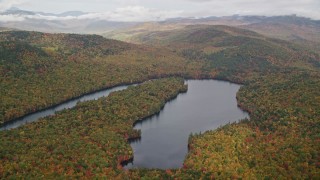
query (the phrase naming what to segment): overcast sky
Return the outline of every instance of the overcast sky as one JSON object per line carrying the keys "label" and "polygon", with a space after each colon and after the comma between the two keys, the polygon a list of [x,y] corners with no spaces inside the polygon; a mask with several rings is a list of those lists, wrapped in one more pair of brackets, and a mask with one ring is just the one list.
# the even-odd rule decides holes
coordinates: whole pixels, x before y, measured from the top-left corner
{"label": "overcast sky", "polygon": [[[227,16],[236,14],[243,15],[265,15],[269,16],[276,15],[289,15],[294,14],[320,20],[320,0],[156,0],[75,0],[0,0],[0,11],[4,11],[12,7],[15,7],[26,10],[46,12],[57,13],[68,11],[78,11],[91,12],[91,14],[77,18],[99,18],[108,20],[127,21],[138,21],[161,20],[174,17],[196,17],[219,16]],[[17,19],[22,17],[5,17],[9,18]],[[49,17],[54,19],[55,17]]]}

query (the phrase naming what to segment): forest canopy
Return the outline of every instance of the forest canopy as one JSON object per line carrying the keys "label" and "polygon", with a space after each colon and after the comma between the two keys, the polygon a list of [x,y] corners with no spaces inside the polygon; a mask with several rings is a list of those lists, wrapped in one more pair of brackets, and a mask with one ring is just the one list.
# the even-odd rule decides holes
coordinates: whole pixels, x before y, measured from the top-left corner
{"label": "forest canopy", "polygon": [[[263,179],[284,178],[315,179],[320,178],[320,126],[319,71],[320,55],[315,52],[287,41],[269,38],[251,31],[225,26],[189,26],[179,29],[141,34],[131,38],[143,45],[139,45],[106,39],[97,35],[51,34],[35,32],[17,31],[0,32],[0,98],[0,123],[6,122],[31,112],[57,104],[66,100],[89,92],[122,84],[128,84],[147,81],[136,87],[131,87],[123,91],[112,93],[109,97],[78,104],[75,108],[63,111],[55,115],[13,130],[0,132],[0,178],[124,178],[195,179],[234,178]],[[181,169],[155,170],[140,169],[124,171],[120,163],[133,157],[132,150],[127,142],[128,138],[139,137],[140,133],[132,128],[133,123],[160,111],[166,102],[187,89],[182,79],[219,79],[244,84],[237,95],[238,105],[244,110],[250,112],[250,119],[201,134],[192,135],[189,139],[189,152]]]}

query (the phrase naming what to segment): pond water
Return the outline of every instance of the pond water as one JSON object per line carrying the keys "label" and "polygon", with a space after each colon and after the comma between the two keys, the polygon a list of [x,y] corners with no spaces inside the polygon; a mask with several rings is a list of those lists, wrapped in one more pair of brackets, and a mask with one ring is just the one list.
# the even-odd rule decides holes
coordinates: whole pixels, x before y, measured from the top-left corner
{"label": "pond water", "polygon": [[64,109],[67,109],[75,107],[78,102],[82,102],[92,100],[96,100],[101,97],[105,97],[109,95],[112,92],[122,90],[127,88],[128,86],[123,85],[125,86],[119,86],[112,88],[99,91],[87,94],[62,103],[56,106],[52,107],[29,114],[20,118],[15,119],[15,120],[4,123],[4,125],[0,127],[0,131],[5,130],[7,130],[19,127],[25,124],[33,122],[39,120],[39,119],[50,115],[54,115],[55,113]]}
{"label": "pond water", "polygon": [[214,80],[187,80],[188,88],[187,93],[181,94],[175,99],[167,103],[164,108],[160,113],[149,118],[135,125],[134,128],[141,130],[141,139],[130,143],[134,152],[134,157],[133,161],[125,166],[126,169],[135,168],[158,168],[162,169],[175,168],[181,168],[188,150],[187,146],[190,133],[197,133],[204,132],[208,130],[212,130],[224,125],[249,117],[247,113],[238,108],[236,98],[236,94],[241,86],[227,82]]}
{"label": "pond water", "polygon": [[[188,88],[187,93],[179,94],[177,98],[167,103],[164,108],[160,113],[138,123],[133,128],[141,130],[141,139],[130,143],[134,151],[134,161],[125,166],[125,168],[157,168],[164,169],[181,167],[188,150],[187,145],[190,133],[199,133],[214,129],[229,123],[238,121],[239,119],[248,118],[248,114],[237,107],[236,94],[241,85],[233,84],[228,82],[213,80],[187,80]],[[6,123],[0,128],[0,130],[7,130],[19,127],[27,123],[33,122],[62,110],[74,107],[79,102],[98,99],[98,98],[107,96],[112,92],[125,89],[129,86],[118,86],[113,88],[91,93],[65,102],[53,107],[48,108],[25,116]]]}

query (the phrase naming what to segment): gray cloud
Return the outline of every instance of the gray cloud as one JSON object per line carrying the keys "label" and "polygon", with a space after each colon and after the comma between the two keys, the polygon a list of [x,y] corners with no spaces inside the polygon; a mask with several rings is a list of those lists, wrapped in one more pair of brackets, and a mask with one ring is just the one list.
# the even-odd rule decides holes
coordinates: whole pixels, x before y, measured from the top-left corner
{"label": "gray cloud", "polygon": [[213,0],[184,0],[186,1],[198,3],[201,2],[209,2]]}
{"label": "gray cloud", "polygon": [[[236,14],[243,15],[265,15],[269,16],[276,15],[288,15],[295,14],[302,16],[310,17],[314,19],[320,19],[320,0],[163,0],[159,1],[153,0],[79,0],[57,0],[53,1],[45,0],[0,0],[0,11],[9,8],[13,6],[17,6],[22,9],[36,11],[53,12],[51,11],[59,12],[77,10],[89,12],[94,12],[89,14],[77,17],[63,17],[67,19],[78,18],[96,18],[120,21],[141,21],[162,20],[166,18],[177,17],[185,17],[194,16],[198,17],[217,16],[227,16]],[[17,18],[17,20],[21,20],[21,18],[59,19],[61,17],[49,16],[37,16],[29,17],[0,17],[0,20],[11,20]]]}
{"label": "gray cloud", "polygon": [[296,14],[300,16],[304,16],[309,17],[316,19],[320,19],[320,0],[223,0],[225,1],[217,0],[183,0],[184,2],[188,2],[192,1],[193,4],[197,4],[201,9],[196,9],[192,12],[187,12],[191,15],[193,13],[199,16],[205,16],[209,15],[220,16],[237,14],[244,15],[265,15],[269,16],[276,15],[285,15]]}
{"label": "gray cloud", "polygon": [[25,20],[25,17],[10,15],[0,15],[0,22],[8,22],[17,21],[21,21]]}
{"label": "gray cloud", "polygon": [[25,1],[26,0],[0,0],[0,11],[3,11],[17,5],[23,4]]}
{"label": "gray cloud", "polygon": [[140,6],[126,6],[128,7],[118,8],[113,11],[110,11],[98,13],[87,13],[83,15],[75,16],[63,16],[63,17],[56,15],[44,15],[39,13],[34,15],[11,15],[13,14],[5,15],[0,15],[0,21],[4,22],[13,21],[22,21],[27,19],[50,20],[58,20],[62,21],[67,20],[77,20],[92,19],[96,19],[114,21],[153,21],[164,20],[168,18],[178,17],[182,15],[183,11],[165,11],[153,9],[148,8]]}

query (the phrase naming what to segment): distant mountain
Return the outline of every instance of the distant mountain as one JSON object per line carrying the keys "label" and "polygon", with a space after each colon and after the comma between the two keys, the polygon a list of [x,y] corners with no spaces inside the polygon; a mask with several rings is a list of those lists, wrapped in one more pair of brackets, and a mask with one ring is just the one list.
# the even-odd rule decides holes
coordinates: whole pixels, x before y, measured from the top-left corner
{"label": "distant mountain", "polygon": [[265,16],[244,16],[240,19],[247,21],[251,23],[288,23],[303,26],[303,25],[310,26],[316,26],[320,27],[320,21],[318,20],[313,20],[309,18],[301,17],[294,15],[290,15],[292,16],[273,16],[269,17]]}
{"label": "distant mountain", "polygon": [[243,20],[250,23],[243,25],[239,26],[239,27],[254,31],[269,37],[290,41],[316,51],[320,53],[320,20],[313,20],[309,18],[295,16],[294,14],[290,16],[277,16],[273,17],[255,16],[249,16],[243,17]]}
{"label": "distant mountain", "polygon": [[69,12],[60,13],[62,14],[58,14],[56,15],[60,17],[73,16],[79,16],[87,14],[89,14],[81,11],[67,11]]}
{"label": "distant mountain", "polygon": [[16,15],[20,16],[25,15],[36,15],[51,16],[62,17],[73,16],[75,17],[88,14],[88,13],[80,11],[69,11],[58,14],[50,13],[40,12],[36,12],[32,11],[22,10],[18,8],[14,7],[11,8],[1,13],[0,14],[1,15]]}
{"label": "distant mountain", "polygon": [[22,10],[18,8],[11,8],[9,9],[4,12],[0,13],[0,15],[34,15],[37,13],[30,11]]}
{"label": "distant mountain", "polygon": [[177,18],[171,18],[164,21],[162,22],[171,23],[183,23],[187,22],[191,23],[197,23],[201,22],[206,23],[222,22],[224,21],[229,24],[231,20],[235,22],[248,24],[265,23],[288,23],[297,25],[316,26],[320,27],[320,21],[318,20],[313,20],[309,18],[296,16],[297,15],[277,16],[246,16],[234,15],[232,16],[224,16],[220,17],[212,16],[200,18],[196,18],[192,17],[184,18],[181,17]]}
{"label": "distant mountain", "polygon": [[280,16],[272,17],[250,16],[244,17],[244,20],[252,23],[240,27],[244,28],[249,29],[260,33],[269,36],[286,40],[306,40],[316,42],[320,42],[320,21],[313,20],[308,18],[299,17],[292,15],[294,16]]}
{"label": "distant mountain", "polygon": [[[265,16],[243,16],[236,15],[232,16],[217,17],[193,18],[179,18],[169,19],[165,21],[157,22],[150,22],[137,25],[133,27],[118,30],[111,32],[107,32],[103,34],[106,37],[112,38],[125,41],[137,43],[145,42],[149,37],[153,38],[155,31],[158,35],[159,33],[157,32],[183,29],[190,25],[224,25],[236,27],[253,31],[264,35],[268,37],[290,41],[320,52],[320,21],[294,15],[284,16],[273,16],[269,17]],[[162,40],[164,38],[158,38]]]}
{"label": "distant mountain", "polygon": [[[10,28],[33,31],[37,31],[55,33],[62,32],[62,33],[101,34],[107,37],[134,42],[129,39],[133,36],[136,36],[142,33],[156,31],[164,31],[183,28],[189,25],[222,25],[233,26],[254,31],[269,37],[287,40],[312,47],[318,47],[320,52],[320,21],[294,15],[284,16],[242,16],[238,15],[218,17],[213,16],[200,18],[190,17],[183,17],[171,18],[163,21],[153,22],[145,22],[141,23],[135,22],[119,22],[107,20],[100,17],[90,16],[91,13],[79,11],[70,11],[57,14],[41,12],[35,12],[26,10],[22,10],[18,8],[12,8],[4,12],[0,12],[0,16],[3,15],[2,21],[0,21],[0,26]],[[19,20],[15,21],[13,20],[17,17]]]}
{"label": "distant mountain", "polygon": [[127,22],[117,22],[105,20],[98,18],[92,18],[90,19],[85,17],[81,18],[81,16],[87,15],[91,14],[90,13],[79,11],[71,11],[65,12],[58,14],[41,12],[37,12],[22,10],[18,8],[12,8],[4,12],[0,12],[0,15],[9,16],[11,15],[17,18],[17,17],[21,18],[17,21],[13,21],[12,18],[6,21],[0,21],[0,26],[4,27],[21,29],[22,30],[35,31],[55,33],[61,32],[64,33],[74,33],[89,34],[93,33],[98,34],[104,32],[112,31],[121,28],[127,28],[138,24],[139,23]]}
{"label": "distant mountain", "polygon": [[111,31],[123,28],[128,28],[138,24],[140,23],[132,22],[122,22],[110,21],[102,20],[98,20],[96,21],[92,21],[94,22],[90,23],[85,27],[84,31],[87,32],[97,32]]}

